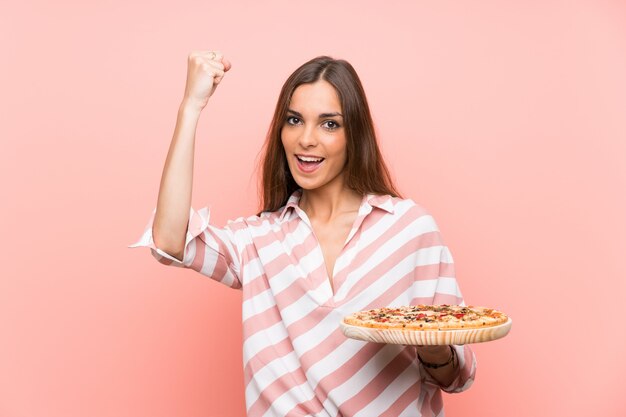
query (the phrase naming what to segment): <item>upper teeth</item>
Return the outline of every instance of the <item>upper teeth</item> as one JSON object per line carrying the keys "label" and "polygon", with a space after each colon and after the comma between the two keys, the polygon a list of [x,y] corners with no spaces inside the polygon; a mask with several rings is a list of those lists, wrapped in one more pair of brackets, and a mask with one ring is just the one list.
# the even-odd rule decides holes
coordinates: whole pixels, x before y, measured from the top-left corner
{"label": "upper teeth", "polygon": [[299,159],[303,161],[310,162],[318,162],[325,158],[321,158],[302,156],[298,156]]}

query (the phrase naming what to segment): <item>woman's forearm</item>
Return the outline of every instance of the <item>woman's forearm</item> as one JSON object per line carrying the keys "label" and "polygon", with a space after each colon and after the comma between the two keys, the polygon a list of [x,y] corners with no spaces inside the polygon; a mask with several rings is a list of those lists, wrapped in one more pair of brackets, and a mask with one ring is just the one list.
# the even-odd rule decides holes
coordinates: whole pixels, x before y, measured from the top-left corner
{"label": "woman's forearm", "polygon": [[195,136],[197,125],[202,108],[191,101],[183,100],[179,108],[175,130],[169,149],[161,178],[155,218],[153,225],[153,237],[156,247],[181,260],[184,248],[191,204],[193,172]]}

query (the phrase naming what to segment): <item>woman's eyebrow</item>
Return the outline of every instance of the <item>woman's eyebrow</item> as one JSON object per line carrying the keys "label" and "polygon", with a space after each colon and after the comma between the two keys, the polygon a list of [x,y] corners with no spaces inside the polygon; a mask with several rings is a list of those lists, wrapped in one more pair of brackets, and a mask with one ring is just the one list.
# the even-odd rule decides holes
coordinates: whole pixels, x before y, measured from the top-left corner
{"label": "woman's eyebrow", "polygon": [[[344,116],[340,113],[338,112],[335,112],[331,113],[321,113],[319,116],[319,118],[331,117],[338,116],[342,117]],[[286,112],[291,113],[301,118],[303,118],[302,114],[294,110],[290,109],[289,108]]]}

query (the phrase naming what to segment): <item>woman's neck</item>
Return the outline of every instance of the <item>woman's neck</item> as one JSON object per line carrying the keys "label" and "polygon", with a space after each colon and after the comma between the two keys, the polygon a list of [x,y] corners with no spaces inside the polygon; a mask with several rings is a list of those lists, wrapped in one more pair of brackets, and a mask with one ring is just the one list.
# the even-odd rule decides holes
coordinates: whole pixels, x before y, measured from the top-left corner
{"label": "woman's neck", "polygon": [[364,197],[353,190],[346,187],[333,189],[325,189],[303,190],[299,203],[299,207],[305,212],[310,219],[316,219],[324,222],[332,220],[339,215],[358,210]]}

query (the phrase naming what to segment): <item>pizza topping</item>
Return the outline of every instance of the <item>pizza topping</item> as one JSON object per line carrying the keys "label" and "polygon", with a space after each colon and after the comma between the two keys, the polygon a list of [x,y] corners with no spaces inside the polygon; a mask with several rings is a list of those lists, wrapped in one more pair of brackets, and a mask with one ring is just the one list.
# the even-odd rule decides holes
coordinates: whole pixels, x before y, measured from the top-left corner
{"label": "pizza topping", "polygon": [[392,328],[396,327],[405,329],[442,330],[459,328],[490,326],[504,323],[508,318],[501,312],[491,308],[441,304],[443,305],[418,305],[395,307],[382,307],[358,312],[346,318],[348,323],[370,327]]}

